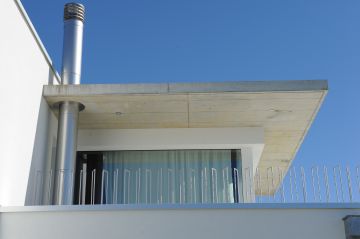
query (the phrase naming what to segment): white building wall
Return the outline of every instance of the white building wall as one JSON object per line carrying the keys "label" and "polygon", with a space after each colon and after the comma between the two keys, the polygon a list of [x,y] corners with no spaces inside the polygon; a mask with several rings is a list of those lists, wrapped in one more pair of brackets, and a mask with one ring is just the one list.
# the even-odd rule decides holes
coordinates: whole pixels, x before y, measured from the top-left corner
{"label": "white building wall", "polygon": [[49,110],[47,103],[42,99],[42,90],[43,84],[56,82],[56,77],[46,53],[42,48],[41,42],[37,40],[36,32],[33,29],[31,23],[27,21],[26,13],[22,11],[22,5],[17,1],[8,0],[4,1],[0,1],[0,27],[1,31],[0,44],[0,77],[1,81],[0,94],[0,105],[1,109],[0,126],[0,147],[1,151],[0,166],[0,205],[24,205],[26,200],[26,195],[28,188],[28,180],[31,167],[35,168],[40,165],[48,153],[46,149],[46,144],[48,132],[47,121],[49,116],[53,118],[52,114]]}
{"label": "white building wall", "polygon": [[342,220],[346,215],[360,215],[360,209],[332,208],[305,208],[303,205],[296,209],[294,205],[286,209],[286,205],[278,206],[271,205],[266,208],[256,208],[256,206],[248,206],[248,208],[235,208],[205,209],[194,208],[182,209],[106,209],[99,207],[93,211],[91,207],[80,209],[70,209],[63,211],[59,208],[48,211],[22,212],[10,212],[0,213],[0,238],[5,239],[15,238],[22,239],[74,238],[79,239],[101,238],[114,239],[122,238],[151,239],[165,239],[169,238],[176,239],[190,238],[199,239],[240,238],[265,239],[340,239],[345,238],[344,224]]}
{"label": "white building wall", "polygon": [[229,149],[252,148],[258,152],[253,155],[260,157],[264,144],[264,129],[260,127],[241,128],[181,128],[147,129],[95,129],[97,130],[85,129],[79,130],[78,141],[78,151],[95,151],[118,150],[164,150],[187,149]]}

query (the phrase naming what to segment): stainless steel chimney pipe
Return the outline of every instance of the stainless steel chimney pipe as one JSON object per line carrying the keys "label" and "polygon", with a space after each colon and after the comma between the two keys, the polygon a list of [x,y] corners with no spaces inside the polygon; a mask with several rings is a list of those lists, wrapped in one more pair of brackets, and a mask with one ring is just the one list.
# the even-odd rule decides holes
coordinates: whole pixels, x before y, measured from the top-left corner
{"label": "stainless steel chimney pipe", "polygon": [[62,72],[62,79],[61,83],[65,85],[70,84],[80,84],[81,72],[82,47],[83,33],[84,10],[84,6],[80,4],[76,3],[67,3],[64,8],[64,30],[63,49]]}
{"label": "stainless steel chimney pipe", "polygon": [[[73,193],[77,147],[78,114],[84,107],[80,102],[64,101],[56,104],[59,108],[58,127],[56,155],[53,204],[58,205],[68,205],[73,203]],[[61,84],[65,85],[80,84],[81,74],[82,45],[84,13],[84,6],[77,3],[67,3],[64,7],[64,32],[63,49],[62,72],[62,79]]]}

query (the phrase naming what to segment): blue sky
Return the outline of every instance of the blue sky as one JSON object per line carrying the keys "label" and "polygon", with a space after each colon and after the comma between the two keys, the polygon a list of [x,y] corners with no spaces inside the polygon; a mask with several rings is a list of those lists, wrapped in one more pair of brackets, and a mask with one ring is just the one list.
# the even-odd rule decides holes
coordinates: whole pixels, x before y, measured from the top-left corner
{"label": "blue sky", "polygon": [[[274,80],[325,79],[329,80],[329,93],[301,148],[296,157],[295,164],[310,165],[360,164],[358,153],[360,138],[360,96],[359,92],[360,82],[360,1],[356,0],[339,1],[331,0],[304,0],[300,1],[278,0],[250,0],[246,1],[234,0],[184,0],[180,1],[166,0],[115,0],[110,1],[82,1],[86,8],[82,83],[187,82],[225,81],[246,80]],[[40,1],[23,0],[22,2],[29,15],[57,69],[61,68],[63,5],[67,2],[62,0]]]}

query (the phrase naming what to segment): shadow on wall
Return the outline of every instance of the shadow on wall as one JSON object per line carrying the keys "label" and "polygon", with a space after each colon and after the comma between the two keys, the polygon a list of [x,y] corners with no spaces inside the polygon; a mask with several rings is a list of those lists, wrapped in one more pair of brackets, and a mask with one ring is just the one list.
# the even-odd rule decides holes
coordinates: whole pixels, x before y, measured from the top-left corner
{"label": "shadow on wall", "polygon": [[[42,195],[41,191],[45,190],[41,188],[36,188],[37,182],[49,182],[49,175],[42,175],[38,173],[44,170],[51,171],[54,167],[55,163],[57,126],[57,119],[44,98],[41,95],[40,100],[40,106],[37,123],[36,132],[34,140],[33,152],[32,156],[27,188],[25,201],[25,205],[38,205],[44,200],[41,198],[34,198],[38,195]],[[51,68],[49,68],[49,74],[48,83],[51,84],[57,83],[57,80]],[[50,195],[44,195],[45,197]]]}

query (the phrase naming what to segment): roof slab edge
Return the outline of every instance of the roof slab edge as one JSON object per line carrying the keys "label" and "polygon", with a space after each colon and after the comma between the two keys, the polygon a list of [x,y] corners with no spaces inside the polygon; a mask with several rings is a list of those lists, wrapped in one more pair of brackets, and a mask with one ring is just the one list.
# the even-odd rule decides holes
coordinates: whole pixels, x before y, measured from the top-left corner
{"label": "roof slab edge", "polygon": [[136,84],[92,84],[70,85],[45,85],[43,89],[43,96],[58,96],[81,95],[96,95],[119,94],[177,94],[192,93],[243,92],[250,92],[254,93],[271,92],[314,91],[328,91],[328,84],[327,80],[292,80],[290,81],[242,81],[220,82],[198,83],[172,83],[146,84],[142,83]]}

